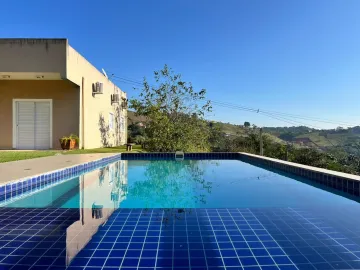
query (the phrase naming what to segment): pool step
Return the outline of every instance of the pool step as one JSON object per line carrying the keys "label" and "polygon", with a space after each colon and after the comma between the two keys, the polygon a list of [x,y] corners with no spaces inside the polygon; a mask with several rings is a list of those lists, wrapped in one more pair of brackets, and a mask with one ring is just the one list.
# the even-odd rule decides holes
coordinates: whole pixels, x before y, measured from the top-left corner
{"label": "pool step", "polygon": [[184,159],[184,152],[180,151],[176,151],[175,154],[175,160],[178,161],[183,161]]}

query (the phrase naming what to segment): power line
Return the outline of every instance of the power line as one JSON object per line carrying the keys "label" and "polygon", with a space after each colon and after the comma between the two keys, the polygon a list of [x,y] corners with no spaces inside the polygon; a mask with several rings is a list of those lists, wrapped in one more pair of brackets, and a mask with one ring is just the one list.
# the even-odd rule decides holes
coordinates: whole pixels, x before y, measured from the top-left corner
{"label": "power line", "polygon": [[214,103],[216,105],[229,108],[245,111],[247,111],[261,114],[272,118],[295,125],[299,125],[308,126],[318,129],[322,129],[320,127],[295,120],[291,119],[278,115],[276,115],[262,111],[254,109],[252,109],[240,106],[232,105],[228,105],[218,102],[211,102]]}
{"label": "power line", "polygon": [[356,126],[357,124],[345,122],[338,122],[333,120],[316,118],[313,117],[301,116],[285,113],[271,111],[263,110],[252,108],[242,106],[229,103],[226,102],[212,101],[212,103],[216,103],[220,105],[227,105],[233,107],[239,108],[245,110],[260,113],[267,113],[269,114],[283,116],[295,118],[312,121],[319,122],[335,124],[341,125],[342,124],[346,126]]}
{"label": "power line", "polygon": [[[290,119],[283,117],[275,116],[271,114],[262,112],[260,111],[250,110],[251,112],[261,113],[262,114],[272,118],[275,119],[288,123],[292,124],[294,125],[299,124],[307,126],[312,126],[302,122]],[[325,139],[334,147],[338,147],[343,148],[344,146],[345,145],[341,145],[339,141],[338,142],[339,145],[335,146],[331,141],[331,140],[324,136]],[[249,111],[249,109],[245,108],[245,109],[235,107],[236,108],[234,109]],[[321,148],[321,147],[317,145],[314,141],[310,139],[310,141],[318,147]],[[321,130],[321,128],[316,126],[313,126],[314,127]],[[230,108],[234,108],[234,107],[230,107]]]}
{"label": "power line", "polygon": [[119,79],[115,79],[115,81],[127,84],[133,85],[135,84],[125,81],[123,81]]}
{"label": "power line", "polygon": [[142,82],[136,81],[122,77],[117,76],[113,74],[112,73],[112,78],[113,78],[127,82],[139,85],[140,86],[144,85],[143,84]]}
{"label": "power line", "polygon": [[[288,117],[304,120],[324,123],[333,124],[341,126],[341,125],[350,127],[351,126],[356,126],[359,124],[356,124],[344,121],[336,121],[328,119],[323,119],[315,117],[303,116],[294,114],[286,113],[275,111],[265,110],[248,107],[243,106],[226,102],[217,101],[213,100],[209,100],[215,105],[216,105],[233,109],[239,109],[244,111],[260,113],[268,116],[281,121],[288,122],[286,123],[292,122],[306,126],[313,127],[317,129],[323,129],[319,127],[311,124],[309,124],[287,118]],[[128,84],[132,84],[137,86],[141,86],[144,84],[141,81],[127,77],[123,77],[117,76],[113,72],[112,77],[116,78],[120,82]]]}

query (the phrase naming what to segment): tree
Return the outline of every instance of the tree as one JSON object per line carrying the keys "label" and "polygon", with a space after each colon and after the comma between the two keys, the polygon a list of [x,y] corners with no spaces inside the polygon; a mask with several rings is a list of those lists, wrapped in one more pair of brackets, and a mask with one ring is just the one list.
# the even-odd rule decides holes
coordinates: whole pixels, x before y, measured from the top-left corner
{"label": "tree", "polygon": [[244,123],[244,127],[249,128],[251,126],[250,122],[246,121]]}
{"label": "tree", "polygon": [[216,123],[211,123],[210,121],[209,125],[210,129],[210,133],[209,142],[211,147],[211,151],[216,152],[230,151],[230,150],[228,146],[230,141],[228,137],[224,136],[224,134],[221,128],[220,124]]}
{"label": "tree", "polygon": [[206,90],[195,91],[191,83],[183,81],[180,74],[175,74],[166,64],[162,70],[154,72],[155,85],[151,85],[144,79],[142,88],[138,99],[132,99],[129,106],[134,109],[137,115],[145,116],[148,120],[145,132],[147,138],[146,147],[151,151],[162,151],[160,152],[181,150],[186,151],[207,151],[210,149],[208,140],[210,135],[209,126],[204,119],[205,112],[211,112],[211,105],[209,101],[205,101]]}
{"label": "tree", "polygon": [[[138,144],[144,144],[145,140],[145,128],[141,126],[140,127],[137,123],[133,124],[135,123],[128,125],[128,142],[133,143],[135,143],[134,142]],[[142,142],[140,143],[139,140],[135,138],[139,137],[143,138],[141,140]]]}

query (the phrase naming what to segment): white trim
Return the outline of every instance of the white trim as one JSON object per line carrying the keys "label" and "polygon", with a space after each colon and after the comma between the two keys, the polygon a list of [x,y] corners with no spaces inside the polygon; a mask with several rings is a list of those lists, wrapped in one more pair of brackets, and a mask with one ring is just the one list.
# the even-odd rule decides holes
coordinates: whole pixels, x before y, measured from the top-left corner
{"label": "white trim", "polygon": [[51,99],[13,99],[12,107],[13,107],[12,111],[13,111],[12,119],[13,131],[13,139],[12,137],[13,144],[13,148],[16,149],[17,145],[17,129],[16,127],[17,119],[16,102],[26,101],[35,102],[49,102],[50,104],[50,149],[54,148],[53,147],[53,139],[52,141],[53,135],[53,100]]}

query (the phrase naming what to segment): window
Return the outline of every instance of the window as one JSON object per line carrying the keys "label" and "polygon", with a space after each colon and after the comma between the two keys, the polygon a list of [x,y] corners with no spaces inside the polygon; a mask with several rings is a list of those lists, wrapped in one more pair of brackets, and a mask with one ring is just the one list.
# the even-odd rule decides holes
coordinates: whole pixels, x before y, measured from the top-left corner
{"label": "window", "polygon": [[110,130],[113,130],[114,126],[114,114],[113,113],[109,113],[109,126]]}

